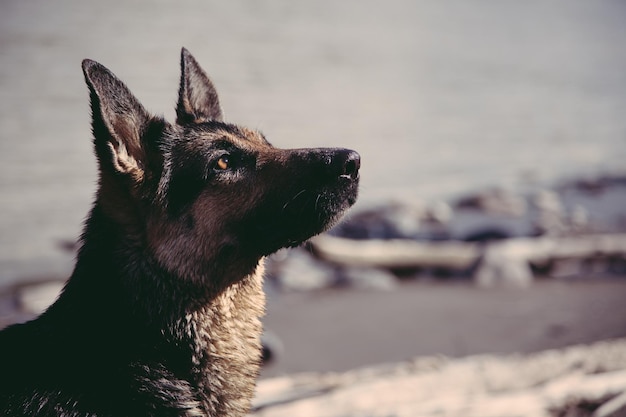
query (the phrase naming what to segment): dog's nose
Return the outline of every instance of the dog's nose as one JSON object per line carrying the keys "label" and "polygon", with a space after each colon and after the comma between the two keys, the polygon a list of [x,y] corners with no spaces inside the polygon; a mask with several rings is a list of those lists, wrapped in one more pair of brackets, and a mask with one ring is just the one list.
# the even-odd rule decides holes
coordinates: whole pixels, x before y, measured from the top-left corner
{"label": "dog's nose", "polygon": [[343,162],[343,167],[342,171],[341,176],[349,177],[350,179],[354,179],[358,178],[360,166],[360,155],[355,151],[350,150],[346,150],[342,152]]}

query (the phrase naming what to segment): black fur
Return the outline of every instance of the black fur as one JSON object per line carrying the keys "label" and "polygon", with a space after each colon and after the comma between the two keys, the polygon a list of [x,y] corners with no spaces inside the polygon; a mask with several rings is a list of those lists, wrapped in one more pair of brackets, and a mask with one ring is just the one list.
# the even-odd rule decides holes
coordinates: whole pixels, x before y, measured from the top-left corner
{"label": "black fur", "polygon": [[262,258],[282,247],[293,246],[326,229],[356,200],[360,159],[356,152],[342,149],[283,150],[272,147],[261,133],[224,123],[215,88],[191,55],[183,48],[181,59],[182,72],[176,125],[148,114],[123,83],[101,65],[89,60],[82,63],[92,104],[94,144],[100,167],[99,191],[83,232],[75,269],[58,300],[40,317],[28,323],[13,325],[0,332],[0,415],[49,417],[242,416],[248,412],[260,361],[260,337],[264,300],[261,283]]}

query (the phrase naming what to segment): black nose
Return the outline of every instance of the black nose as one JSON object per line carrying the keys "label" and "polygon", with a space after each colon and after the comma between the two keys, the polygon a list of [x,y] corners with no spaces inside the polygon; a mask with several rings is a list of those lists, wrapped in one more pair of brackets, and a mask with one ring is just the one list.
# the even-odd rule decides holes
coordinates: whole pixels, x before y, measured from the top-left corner
{"label": "black nose", "polygon": [[354,179],[358,178],[360,166],[360,155],[355,151],[349,150],[341,151],[337,158],[341,158],[340,160],[342,164],[342,170],[340,176],[349,178],[354,180]]}

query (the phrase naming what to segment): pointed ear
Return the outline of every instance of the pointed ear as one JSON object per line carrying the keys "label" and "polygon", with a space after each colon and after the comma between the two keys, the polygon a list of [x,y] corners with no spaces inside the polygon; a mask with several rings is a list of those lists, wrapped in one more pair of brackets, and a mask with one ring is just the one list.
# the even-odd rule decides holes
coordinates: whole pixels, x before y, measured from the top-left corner
{"label": "pointed ear", "polygon": [[106,68],[97,62],[85,59],[82,63],[82,67],[86,82],[89,87],[92,113],[92,126],[97,156],[102,166],[106,165],[119,173],[128,174],[138,183],[143,178],[146,155],[142,145],[142,136],[147,129],[152,118],[124,84]]}
{"label": "pointed ear", "polygon": [[213,84],[191,54],[184,48],[182,48],[181,55],[181,76],[179,92],[179,97],[176,111],[178,124],[183,124],[195,122],[203,122],[212,120],[219,121],[223,121],[223,114],[220,106],[217,92]]}

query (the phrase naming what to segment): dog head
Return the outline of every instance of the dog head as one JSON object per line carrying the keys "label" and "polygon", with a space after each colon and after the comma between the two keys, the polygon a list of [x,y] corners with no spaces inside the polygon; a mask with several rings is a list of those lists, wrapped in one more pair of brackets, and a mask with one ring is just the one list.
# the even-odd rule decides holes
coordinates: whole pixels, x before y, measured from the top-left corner
{"label": "dog head", "polygon": [[329,228],[357,198],[360,158],[356,152],[346,149],[328,148],[284,150],[273,147],[260,132],[224,122],[217,93],[212,83],[189,52],[182,49],[181,76],[176,123],[170,124],[161,118],[150,115],[122,82],[103,66],[91,60],[83,61],[83,70],[91,95],[94,141],[100,169],[100,184],[97,203],[120,229],[126,244],[148,251],[160,265],[179,276],[201,279],[218,276],[226,282],[251,272],[261,258],[283,247],[294,246]]}

